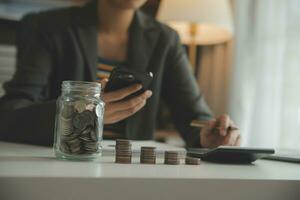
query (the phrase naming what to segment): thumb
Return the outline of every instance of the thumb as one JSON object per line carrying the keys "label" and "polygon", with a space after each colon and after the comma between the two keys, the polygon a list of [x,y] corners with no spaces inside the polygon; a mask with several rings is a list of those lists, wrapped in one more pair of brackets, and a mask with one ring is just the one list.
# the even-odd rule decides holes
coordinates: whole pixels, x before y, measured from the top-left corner
{"label": "thumb", "polygon": [[100,81],[100,82],[102,90],[106,87],[108,80],[109,79],[105,78],[101,80]]}

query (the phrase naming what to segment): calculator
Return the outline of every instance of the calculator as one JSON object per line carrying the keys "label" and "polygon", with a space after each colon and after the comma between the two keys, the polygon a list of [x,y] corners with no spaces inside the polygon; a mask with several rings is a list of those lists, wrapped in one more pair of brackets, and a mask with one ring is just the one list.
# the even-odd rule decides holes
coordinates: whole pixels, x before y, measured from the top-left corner
{"label": "calculator", "polygon": [[204,161],[207,161],[221,163],[247,164],[251,163],[257,160],[258,159],[263,158],[275,153],[275,149],[265,148],[241,147],[225,146],[224,146],[220,146],[216,148],[194,148],[188,149],[187,154],[187,156],[196,157],[200,158]]}

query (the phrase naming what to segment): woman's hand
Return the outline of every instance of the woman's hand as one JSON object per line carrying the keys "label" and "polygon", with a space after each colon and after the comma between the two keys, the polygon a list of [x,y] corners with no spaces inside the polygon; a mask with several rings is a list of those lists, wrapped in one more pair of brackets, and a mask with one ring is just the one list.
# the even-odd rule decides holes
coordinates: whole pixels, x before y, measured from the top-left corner
{"label": "woman's hand", "polygon": [[[141,89],[142,89],[142,85],[138,84],[136,84],[122,89],[110,92],[104,92],[102,95],[102,99],[105,103],[104,122],[104,124],[110,124],[115,123],[127,118],[135,113],[145,106],[147,99],[151,97],[153,93],[149,90],[148,90],[141,94],[135,97],[128,99],[124,100],[124,98],[128,97],[129,95],[133,94]],[[106,79],[102,79],[101,82],[102,88],[105,88],[106,84],[109,81]]]}
{"label": "woman's hand", "polygon": [[202,129],[200,134],[201,142],[201,146],[204,148],[211,148],[216,147],[221,145],[234,146],[240,146],[241,140],[240,133],[238,129],[232,129],[229,127],[235,127],[234,123],[233,122],[228,115],[222,115],[216,119],[211,120],[207,126],[203,128]]}

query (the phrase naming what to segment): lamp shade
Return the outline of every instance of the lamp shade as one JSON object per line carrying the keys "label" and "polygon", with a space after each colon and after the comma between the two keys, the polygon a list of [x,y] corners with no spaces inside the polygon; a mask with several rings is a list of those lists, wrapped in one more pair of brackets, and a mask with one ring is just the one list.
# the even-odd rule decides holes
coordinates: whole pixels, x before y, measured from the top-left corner
{"label": "lamp shade", "polygon": [[233,32],[233,25],[231,12],[230,5],[228,0],[162,0],[160,6],[158,13],[158,19],[163,22],[174,22],[172,21],[181,22],[188,22],[200,24],[209,24],[227,29],[229,32]]}

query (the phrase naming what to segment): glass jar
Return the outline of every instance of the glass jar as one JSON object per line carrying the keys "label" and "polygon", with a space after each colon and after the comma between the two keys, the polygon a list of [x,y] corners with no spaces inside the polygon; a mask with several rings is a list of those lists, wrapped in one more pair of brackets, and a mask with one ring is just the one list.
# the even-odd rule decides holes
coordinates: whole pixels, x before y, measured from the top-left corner
{"label": "glass jar", "polygon": [[62,94],[57,100],[54,140],[54,150],[56,157],[61,159],[76,160],[93,160],[98,158],[101,154],[101,145],[103,129],[104,102],[100,99],[101,89],[101,84],[93,82],[73,81],[63,81],[62,86]]}

